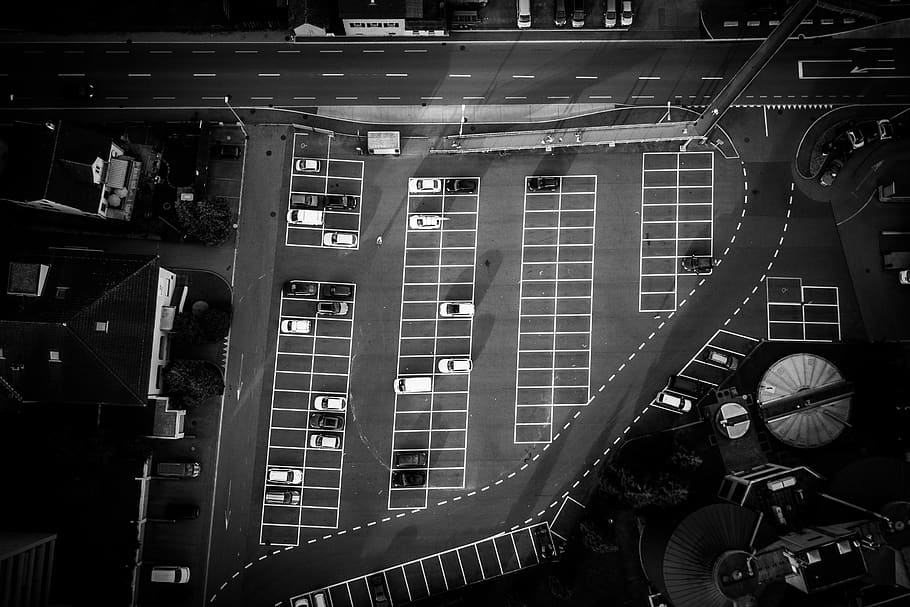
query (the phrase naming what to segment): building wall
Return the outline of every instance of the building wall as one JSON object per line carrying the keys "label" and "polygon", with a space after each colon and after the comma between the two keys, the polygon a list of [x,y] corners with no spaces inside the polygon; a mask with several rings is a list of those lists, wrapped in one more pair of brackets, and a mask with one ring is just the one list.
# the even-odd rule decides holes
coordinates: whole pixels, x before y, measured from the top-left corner
{"label": "building wall", "polygon": [[158,289],[156,301],[156,311],[153,330],[152,351],[149,374],[148,393],[150,397],[160,394],[163,390],[161,375],[168,361],[170,333],[161,329],[162,312],[163,308],[171,305],[176,286],[176,275],[167,269],[159,268]]}
{"label": "building wall", "polygon": [[355,18],[349,19],[345,18],[343,22],[345,30],[345,34],[351,36],[369,36],[373,37],[386,36],[405,36],[410,34],[405,28],[405,22],[404,18]]}

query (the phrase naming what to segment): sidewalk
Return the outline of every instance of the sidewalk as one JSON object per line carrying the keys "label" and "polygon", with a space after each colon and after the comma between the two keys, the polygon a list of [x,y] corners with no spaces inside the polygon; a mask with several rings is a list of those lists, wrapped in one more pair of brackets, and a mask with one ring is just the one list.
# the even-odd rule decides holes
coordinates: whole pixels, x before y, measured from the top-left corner
{"label": "sidewalk", "polygon": [[561,120],[603,112],[617,108],[615,103],[579,103],[575,104],[494,104],[485,105],[467,104],[427,105],[359,106],[355,105],[341,106],[320,106],[315,114],[321,118],[376,124],[403,125],[426,124],[459,124],[464,116],[466,123],[490,123],[501,124],[514,123],[523,124]]}
{"label": "sidewalk", "polygon": [[455,136],[449,136],[438,141],[430,151],[436,153],[500,152],[516,150],[540,150],[551,151],[556,148],[563,148],[605,145],[612,147],[618,144],[698,140],[705,139],[694,134],[694,122],[664,122],[655,124],[642,124],[528,131]]}

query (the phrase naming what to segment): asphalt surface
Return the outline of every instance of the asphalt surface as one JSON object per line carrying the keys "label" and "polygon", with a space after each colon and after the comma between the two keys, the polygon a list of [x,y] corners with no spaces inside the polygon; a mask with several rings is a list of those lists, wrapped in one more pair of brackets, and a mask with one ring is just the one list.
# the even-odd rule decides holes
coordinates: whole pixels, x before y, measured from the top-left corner
{"label": "asphalt surface", "polygon": [[[830,209],[795,187],[791,161],[800,136],[819,112],[800,109],[772,112],[761,109],[731,111],[721,124],[731,132],[733,144],[713,153],[709,174],[700,151],[697,181],[691,183],[677,152],[620,148],[612,151],[446,158],[408,154],[399,158],[359,157],[355,140],[310,134],[311,145],[299,149],[291,127],[249,125],[251,136],[244,154],[243,203],[234,268],[235,307],[207,571],[194,577],[195,605],[286,605],[289,598],[518,527],[552,520],[567,494],[583,500],[601,464],[621,439],[645,426],[656,429],[697,421],[646,406],[671,375],[691,364],[721,329],[758,339],[769,336],[767,277],[797,278],[810,287],[838,288],[841,339],[863,335],[861,320]],[[236,106],[401,103],[475,103],[589,101],[659,104],[679,98],[685,103],[703,104],[741,64],[755,43],[704,43],[466,44],[462,47],[426,41],[353,45],[5,45],[0,73],[15,95],[15,108],[59,107],[64,79],[89,79],[98,85],[92,107],[174,108],[188,115],[198,106],[220,107],[227,92]],[[480,178],[473,287],[477,312],[473,322],[471,394],[466,433],[467,457],[463,489],[430,489],[426,508],[390,512],[388,495],[395,403],[390,384],[396,373],[408,207],[407,182],[411,176]],[[350,392],[337,528],[299,527],[296,546],[261,546],[262,497],[270,434],[281,282],[291,278],[357,284],[350,370]],[[596,176],[590,367],[587,405],[553,410],[551,442],[515,445],[517,351],[522,290],[530,277],[523,265],[528,224],[526,176]],[[788,105],[893,99],[909,94],[898,77],[906,74],[906,45],[899,41],[853,43],[790,41],[746,92],[745,102]],[[294,156],[364,160],[358,249],[349,252],[288,245],[285,217]],[[696,244],[709,250],[718,265],[709,277],[672,274],[673,308],[643,312],[644,268],[656,257],[676,260]],[[670,218],[680,238],[659,228],[643,233],[645,185],[666,188],[710,207],[709,220]],[[667,161],[665,177],[643,171]],[[710,199],[688,189],[711,187]]]}
{"label": "asphalt surface", "polygon": [[[473,42],[458,45],[421,40],[396,42],[279,44],[78,44],[4,43],[0,64],[5,86],[14,96],[13,107],[59,107],[73,103],[61,97],[67,83],[86,81],[96,85],[95,98],[83,102],[94,107],[223,107],[223,96],[230,95],[234,107],[382,104],[527,103],[605,102],[636,104],[705,103],[716,95],[758,44],[754,42],[693,41],[660,43],[591,41],[569,45],[552,42]],[[885,99],[896,101],[907,94],[894,84],[910,76],[910,55],[905,41],[790,40],[745,92],[762,103],[808,103],[862,97],[868,102]]]}

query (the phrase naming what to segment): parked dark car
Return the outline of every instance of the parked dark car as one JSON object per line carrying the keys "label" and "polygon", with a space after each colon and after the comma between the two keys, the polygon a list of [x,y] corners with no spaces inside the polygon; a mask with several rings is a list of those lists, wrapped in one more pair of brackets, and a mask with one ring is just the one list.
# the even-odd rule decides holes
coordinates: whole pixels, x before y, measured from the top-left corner
{"label": "parked dark car", "polygon": [[476,180],[470,179],[447,179],[445,182],[445,191],[449,193],[474,193],[476,190],[477,184]]}
{"label": "parked dark car", "polygon": [[560,27],[565,26],[567,22],[565,6],[565,0],[556,0],[555,5],[554,22],[555,26]]}
{"label": "parked dark car", "polygon": [[828,187],[832,185],[843,168],[844,164],[843,160],[839,158],[832,158],[825,169],[822,173],[819,179],[820,184],[825,187]]}
{"label": "parked dark car", "polygon": [[326,206],[326,200],[323,196],[315,194],[300,194],[296,193],[291,195],[290,204],[291,208],[301,208],[321,210]]}
{"label": "parked dark car", "polygon": [[394,456],[393,467],[397,469],[400,468],[423,468],[427,466],[427,451],[398,451]]}
{"label": "parked dark car", "polygon": [[423,487],[426,483],[426,475],[424,472],[410,471],[394,471],[391,476],[392,482],[392,487]]}
{"label": "parked dark car", "polygon": [[322,297],[328,299],[350,300],[353,295],[353,289],[350,285],[334,284],[324,284],[322,287]]}
{"label": "parked dark car", "polygon": [[221,144],[216,147],[216,153],[220,158],[231,159],[239,159],[242,155],[242,146],[234,144]]}
{"label": "parked dark car", "polygon": [[197,462],[159,462],[156,467],[156,475],[161,476],[179,478],[191,478],[198,477],[201,471],[201,465]]}
{"label": "parked dark car", "polygon": [[710,272],[714,266],[712,257],[697,256],[694,254],[683,259],[681,263],[683,270],[690,273],[701,274],[706,274]]}
{"label": "parked dark car", "polygon": [[290,297],[305,297],[309,298],[317,296],[317,284],[312,282],[297,280],[292,280],[284,283],[284,295]]}
{"label": "parked dark car", "polygon": [[560,177],[533,177],[528,179],[528,190],[532,192],[543,191],[554,191],[558,189],[560,185]]}
{"label": "parked dark car", "polygon": [[368,584],[370,589],[370,593],[373,601],[373,605],[377,607],[390,604],[384,576],[381,574],[374,574],[368,578]]}
{"label": "parked dark car", "polygon": [[164,518],[176,520],[191,520],[198,519],[200,514],[200,509],[198,505],[186,503],[170,503],[165,507]]}
{"label": "parked dark car", "polygon": [[332,209],[349,210],[356,209],[359,202],[359,196],[349,195],[331,194],[325,196],[325,207]]}
{"label": "parked dark car", "polygon": [[555,560],[557,556],[555,546],[552,539],[552,535],[546,525],[539,525],[532,530],[534,541],[538,556],[543,561]]}
{"label": "parked dark car", "polygon": [[312,413],[310,419],[310,427],[315,429],[332,430],[339,430],[343,429],[345,420],[343,414],[327,413]]}

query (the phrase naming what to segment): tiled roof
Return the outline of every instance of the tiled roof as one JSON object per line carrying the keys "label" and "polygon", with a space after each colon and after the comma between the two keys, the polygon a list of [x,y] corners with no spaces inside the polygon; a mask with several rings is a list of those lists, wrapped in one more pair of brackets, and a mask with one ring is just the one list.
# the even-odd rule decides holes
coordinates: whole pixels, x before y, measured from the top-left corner
{"label": "tiled roof", "polygon": [[[16,256],[15,261],[49,265],[49,269],[42,295],[35,297],[12,296],[4,293],[0,299],[0,339],[5,355],[0,371],[25,401],[86,402],[145,405],[147,401],[159,264],[156,256],[108,255],[90,252],[66,252],[52,254]],[[50,361],[50,350],[58,352],[60,362]],[[8,273],[10,265],[5,259],[1,270]],[[107,323],[102,331],[97,323]]]}

